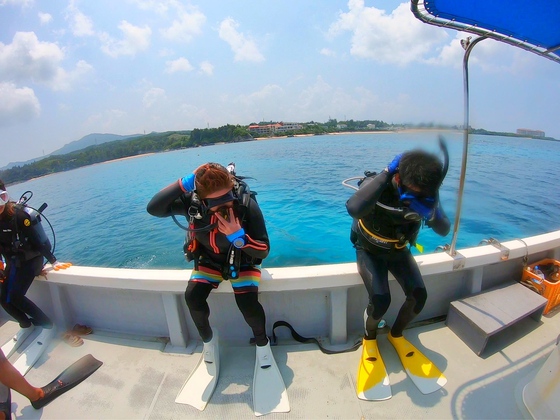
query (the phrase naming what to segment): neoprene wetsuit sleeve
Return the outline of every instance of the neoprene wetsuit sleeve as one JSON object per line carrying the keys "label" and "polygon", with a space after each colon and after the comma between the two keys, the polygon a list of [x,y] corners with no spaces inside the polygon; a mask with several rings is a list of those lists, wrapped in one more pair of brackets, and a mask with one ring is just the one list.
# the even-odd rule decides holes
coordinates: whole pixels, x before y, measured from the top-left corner
{"label": "neoprene wetsuit sleeve", "polygon": [[383,191],[388,185],[392,178],[392,177],[387,171],[383,171],[353,194],[347,202],[346,207],[349,214],[356,219],[360,219],[372,211]]}
{"label": "neoprene wetsuit sleeve", "polygon": [[270,243],[262,211],[255,200],[251,199],[251,202],[249,206],[249,213],[245,219],[243,226],[246,232],[247,239],[247,243],[242,249],[243,252],[253,258],[263,259],[268,256],[270,249]]}
{"label": "neoprene wetsuit sleeve", "polygon": [[190,202],[191,193],[185,193],[181,187],[180,180],[167,186],[154,195],[147,206],[147,212],[152,215],[158,217],[168,217],[172,215],[187,215],[188,206],[186,206],[180,198],[183,194],[189,198],[188,202]]}
{"label": "neoprene wetsuit sleeve", "polygon": [[449,233],[451,225],[450,222],[443,209],[439,200],[435,212],[435,216],[433,219],[426,222],[426,225],[434,230],[437,234],[441,236],[445,236]]}

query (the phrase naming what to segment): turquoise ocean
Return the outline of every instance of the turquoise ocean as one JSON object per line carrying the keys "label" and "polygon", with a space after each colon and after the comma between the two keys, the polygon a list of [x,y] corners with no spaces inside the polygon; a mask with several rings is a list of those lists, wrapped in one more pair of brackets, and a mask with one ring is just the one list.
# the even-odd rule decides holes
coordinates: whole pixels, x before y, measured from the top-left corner
{"label": "turquoise ocean", "polygon": [[[380,171],[399,153],[416,147],[440,154],[436,132],[410,132],[328,135],[265,140],[219,145],[159,153],[85,167],[13,185],[7,189],[15,200],[26,190],[34,193],[29,205],[35,208],[48,204],[44,214],[53,226],[56,236],[55,253],[59,260],[82,266],[173,269],[188,268],[182,253],[184,233],[170,218],[154,218],[146,212],[146,204],[156,192],[205,162],[236,163],[238,175],[253,178],[248,180],[251,189],[258,192],[257,199],[265,216],[271,242],[271,253],[262,266],[273,267],[353,262],[356,256],[349,240],[351,220],[345,209],[345,202],[354,191],[340,183],[346,178],[362,176],[365,170]],[[492,238],[503,241],[560,230],[558,172],[560,161],[560,142],[495,136],[475,136],[470,137],[467,172],[457,244],[458,249],[477,245],[485,239]],[[440,192],[442,204],[451,221],[455,219],[463,145],[462,132],[442,132],[450,152],[450,168]],[[439,237],[428,228],[422,228],[418,240],[426,253],[432,253],[438,246],[451,243],[453,229],[447,237]],[[49,225],[44,221],[45,231],[52,238]]]}

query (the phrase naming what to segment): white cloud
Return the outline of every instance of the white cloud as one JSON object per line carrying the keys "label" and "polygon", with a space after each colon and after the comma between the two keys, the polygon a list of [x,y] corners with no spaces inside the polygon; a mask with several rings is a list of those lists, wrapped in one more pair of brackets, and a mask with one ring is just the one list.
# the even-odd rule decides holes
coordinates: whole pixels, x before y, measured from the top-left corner
{"label": "white cloud", "polygon": [[34,4],[34,0],[1,0],[0,2],[0,6],[10,5],[19,6],[26,8],[31,6]]}
{"label": "white cloud", "polygon": [[202,28],[206,21],[206,16],[196,8],[192,7],[190,12],[181,9],[178,13],[178,18],[174,20],[169,28],[162,30],[162,33],[164,37],[172,41],[187,42],[191,41],[196,35],[200,35],[202,32]]}
{"label": "white cloud", "polygon": [[171,9],[182,6],[175,0],[128,0],[142,10],[153,11],[159,15],[163,15]]}
{"label": "white cloud", "polygon": [[0,127],[2,127],[28,121],[39,116],[41,109],[40,103],[32,89],[28,87],[18,88],[12,83],[0,83]]}
{"label": "white cloud", "polygon": [[64,53],[56,44],[47,42],[40,42],[34,32],[17,32],[14,36],[11,44],[4,44],[0,43],[0,78],[5,80],[20,81],[30,81],[45,83],[49,84],[55,80],[60,68],[59,63],[64,59]]}
{"label": "white cloud", "polygon": [[264,56],[260,53],[256,44],[253,40],[248,38],[243,34],[237,31],[239,24],[231,18],[227,18],[220,23],[219,32],[220,38],[229,44],[234,54],[234,61],[245,61],[260,62],[265,60]]}
{"label": "white cloud", "polygon": [[461,68],[464,54],[465,51],[460,44],[460,40],[467,36],[463,33],[458,33],[456,37],[448,44],[442,47],[440,53],[437,57],[430,58],[426,60],[427,63],[445,66],[448,66]]}
{"label": "white cloud", "polygon": [[81,80],[83,76],[87,74],[93,70],[93,68],[90,64],[83,60],[78,61],[78,62],[73,70],[69,71],[59,68],[56,77],[51,84],[52,90],[68,90],[80,80]]}
{"label": "white cloud", "polygon": [[364,7],[364,0],[350,0],[348,4],[349,12],[340,14],[339,19],[329,27],[329,35],[334,37],[344,32],[352,32],[351,48],[350,53],[357,57],[375,60],[384,63],[390,63],[404,65],[414,61],[422,60],[439,44],[447,38],[447,33],[443,29],[430,26],[422,23],[414,17],[410,11],[409,3],[402,3],[389,15],[383,10],[372,7]]}
{"label": "white cloud", "polygon": [[44,84],[54,90],[67,90],[82,76],[91,71],[92,66],[81,59],[73,70],[67,71],[60,65],[64,58],[64,52],[54,43],[40,42],[34,32],[17,32],[14,36],[12,43],[7,45],[0,43],[0,79],[23,83],[30,82]]}
{"label": "white cloud", "polygon": [[166,67],[165,72],[167,73],[186,72],[192,71],[194,68],[186,58],[179,58],[179,59],[171,61],[167,61],[166,63]]}
{"label": "white cloud", "polygon": [[336,56],[336,55],[335,51],[332,50],[327,48],[323,48],[320,50],[320,54],[326,56],[332,57]]}
{"label": "white cloud", "polygon": [[104,45],[101,48],[103,52],[112,57],[117,57],[123,55],[129,55],[133,56],[140,52],[145,50],[149,47],[152,31],[148,26],[141,27],[135,26],[123,20],[118,27],[123,32],[123,39],[119,40],[115,40],[105,33],[100,36],[101,39]]}
{"label": "white cloud", "polygon": [[202,63],[201,61],[200,68],[201,72],[207,75],[212,75],[214,70],[214,66],[209,62],[207,61],[203,61]]}
{"label": "white cloud", "polygon": [[[505,72],[512,73],[516,72],[516,67],[521,64],[523,60],[518,60],[520,51],[511,46],[491,39],[486,39],[475,46],[469,58],[469,66],[478,66],[488,73],[501,73]],[[469,38],[474,39],[477,37],[465,32],[457,32],[455,38],[451,40],[448,44],[442,47],[438,56],[426,60],[426,63],[442,66],[454,67],[460,69],[463,67],[463,59],[465,51],[461,45],[461,40]]]}
{"label": "white cloud", "polygon": [[76,4],[72,1],[68,7],[66,15],[66,19],[69,20],[70,28],[73,34],[78,37],[93,36],[95,33],[93,29],[93,23],[91,19],[80,11],[75,5]]}
{"label": "white cloud", "polygon": [[53,19],[52,15],[48,13],[38,12],[38,16],[41,23],[43,25],[50,23]]}
{"label": "white cloud", "polygon": [[150,88],[144,95],[143,100],[143,104],[145,108],[150,108],[157,102],[166,98],[166,94],[164,89],[158,88]]}

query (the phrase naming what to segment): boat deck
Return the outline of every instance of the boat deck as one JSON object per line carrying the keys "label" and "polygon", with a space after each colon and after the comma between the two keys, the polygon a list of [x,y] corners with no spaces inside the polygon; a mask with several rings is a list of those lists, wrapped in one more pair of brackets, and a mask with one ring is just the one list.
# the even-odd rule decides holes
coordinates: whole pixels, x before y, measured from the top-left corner
{"label": "boat deck", "polygon": [[[494,419],[532,418],[522,403],[522,388],[542,365],[554,347],[560,330],[560,316],[548,314],[538,323],[529,318],[510,328],[502,339],[486,350],[484,358],[479,357],[441,322],[405,330],[405,336],[431,359],[446,375],[448,382],[442,390],[428,395],[421,394],[404,372],[396,353],[388,341],[385,332],[379,335],[379,345],[391,382],[393,398],[380,402],[361,401],[355,396],[355,378],[361,351],[330,355],[322,354],[315,344],[301,344],[284,338],[272,349],[285,382],[291,405],[291,413],[276,413],[265,416],[274,419],[357,419],[390,418],[409,419],[430,418]],[[34,410],[26,398],[12,391],[12,409],[18,419],[190,419],[255,418],[252,407],[252,384],[255,353],[254,347],[240,343],[221,343],[221,373],[217,387],[205,411],[201,412],[192,407],[174,403],[175,397],[200,357],[201,345],[196,346],[193,354],[185,354],[167,349],[163,339],[143,340],[136,337],[118,337],[109,333],[96,331],[83,339],[85,344],[75,349],[58,339],[52,341],[44,354],[25,377],[34,385],[41,386],[49,382],[74,361],[89,353],[103,362],[103,366],[82,383],[40,410]],[[0,329],[0,342],[5,342],[19,327],[9,320]],[[17,352],[10,360],[17,358]]]}

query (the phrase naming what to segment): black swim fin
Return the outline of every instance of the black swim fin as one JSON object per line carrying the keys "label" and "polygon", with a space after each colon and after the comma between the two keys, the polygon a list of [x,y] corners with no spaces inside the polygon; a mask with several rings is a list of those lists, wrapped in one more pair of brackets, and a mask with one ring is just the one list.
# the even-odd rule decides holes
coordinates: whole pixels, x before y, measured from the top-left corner
{"label": "black swim fin", "polygon": [[9,388],[0,382],[0,412],[4,413],[5,419],[12,419],[11,412],[11,392]]}
{"label": "black swim fin", "polygon": [[56,378],[51,382],[42,388],[45,393],[44,397],[38,400],[32,402],[32,406],[36,409],[40,409],[51,402],[59,396],[76,386],[96,371],[96,370],[104,363],[94,358],[91,354],[84,356],[66,369]]}

